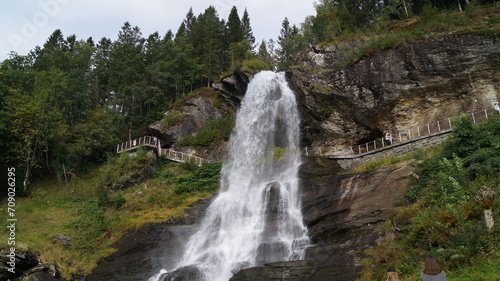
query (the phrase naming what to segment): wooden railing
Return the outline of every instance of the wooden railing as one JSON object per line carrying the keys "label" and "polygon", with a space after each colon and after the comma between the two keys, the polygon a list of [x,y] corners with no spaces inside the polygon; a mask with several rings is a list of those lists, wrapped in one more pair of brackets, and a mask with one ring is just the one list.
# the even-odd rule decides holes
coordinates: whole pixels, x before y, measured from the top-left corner
{"label": "wooden railing", "polygon": [[155,137],[149,136],[145,136],[143,137],[132,140],[127,141],[117,145],[116,149],[116,153],[120,153],[125,151],[134,150],[141,146],[147,146],[155,148],[159,153],[161,147],[160,140]]}
{"label": "wooden railing", "polygon": [[[362,144],[350,146],[336,146],[316,147],[312,149],[312,155],[324,157],[356,156],[388,148],[389,146],[400,143],[405,143],[414,140],[452,131],[451,117],[443,120],[436,121],[423,125],[395,132],[392,137],[394,143],[387,145],[385,139],[385,137],[369,142]],[[469,117],[474,124],[486,121],[491,114],[500,114],[492,108],[488,108],[483,110],[471,113],[465,115]]]}
{"label": "wooden railing", "polygon": [[170,149],[161,149],[161,155],[165,155],[165,157],[173,161],[180,162],[184,162],[193,161],[194,164],[201,165],[207,163],[213,163],[217,161],[202,158],[194,155],[181,152]]}
{"label": "wooden railing", "polygon": [[117,145],[116,149],[116,153],[120,153],[128,151],[132,151],[142,146],[153,147],[159,156],[164,155],[167,159],[178,162],[184,162],[193,161],[194,164],[201,165],[207,163],[212,163],[216,161],[206,159],[190,154],[169,149],[165,149],[161,148],[160,140],[155,137],[149,136],[145,136],[143,137],[121,143]]}

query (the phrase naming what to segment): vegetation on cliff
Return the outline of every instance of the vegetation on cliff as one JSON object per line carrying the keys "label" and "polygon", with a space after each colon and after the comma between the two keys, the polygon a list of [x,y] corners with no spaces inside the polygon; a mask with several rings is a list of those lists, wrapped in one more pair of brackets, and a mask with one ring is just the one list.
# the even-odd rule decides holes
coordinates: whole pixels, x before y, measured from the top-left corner
{"label": "vegetation on cliff", "polygon": [[[367,251],[366,254],[373,257],[366,260],[362,280],[382,279],[388,266],[396,266],[404,280],[416,280],[421,269],[421,261],[425,255],[434,255],[442,267],[453,280],[495,280],[500,278],[498,245],[500,245],[500,228],[497,220],[495,226],[491,225],[495,217],[498,221],[500,203],[498,199],[500,192],[500,116],[492,116],[487,123],[473,125],[469,119],[465,118],[460,119],[453,132],[453,136],[447,141],[440,152],[420,163],[417,175],[408,188],[409,203],[396,209],[393,217],[386,225],[388,232],[393,234],[393,239],[380,245],[376,251]],[[373,264],[377,270],[373,272]]]}

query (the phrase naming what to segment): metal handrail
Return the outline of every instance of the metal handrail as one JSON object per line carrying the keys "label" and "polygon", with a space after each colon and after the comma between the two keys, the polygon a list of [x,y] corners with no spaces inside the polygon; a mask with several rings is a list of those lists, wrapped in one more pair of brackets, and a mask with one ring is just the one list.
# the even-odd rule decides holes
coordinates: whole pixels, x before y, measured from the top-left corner
{"label": "metal handrail", "polygon": [[[362,144],[350,146],[333,146],[317,147],[312,149],[312,154],[316,156],[322,156],[326,154],[333,156],[353,156],[375,151],[384,149],[388,146],[392,145],[396,142],[403,143],[413,140],[451,131],[452,127],[451,118],[447,118],[442,120],[436,121],[396,132],[393,136],[393,144],[386,144],[385,139],[383,138],[378,139]],[[497,114],[493,108],[487,108],[480,111],[466,114],[465,115],[470,117],[474,124],[486,121],[492,113]]]}

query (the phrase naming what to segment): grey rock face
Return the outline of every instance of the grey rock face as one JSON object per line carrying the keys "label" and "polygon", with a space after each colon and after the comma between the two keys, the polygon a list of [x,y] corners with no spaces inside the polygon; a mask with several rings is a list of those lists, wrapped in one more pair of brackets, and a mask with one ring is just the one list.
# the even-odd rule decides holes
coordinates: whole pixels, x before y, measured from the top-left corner
{"label": "grey rock face", "polygon": [[367,44],[359,41],[330,46],[321,53],[310,52],[302,54],[302,60],[297,67],[290,70],[289,79],[294,85],[300,101],[305,142],[317,146],[362,143],[381,136],[384,131],[403,129],[441,119],[451,117],[455,114],[471,112],[492,106],[494,101],[499,99],[498,90],[500,83],[500,48],[498,34],[447,34],[378,53],[343,69],[338,68],[339,62],[346,56],[347,51],[362,47]]}

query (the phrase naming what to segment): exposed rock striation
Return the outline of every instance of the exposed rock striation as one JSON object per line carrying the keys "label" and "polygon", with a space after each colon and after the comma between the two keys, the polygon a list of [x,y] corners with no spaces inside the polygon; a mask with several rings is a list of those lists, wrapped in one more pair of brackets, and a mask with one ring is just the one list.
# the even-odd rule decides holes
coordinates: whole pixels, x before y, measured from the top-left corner
{"label": "exposed rock striation", "polygon": [[218,83],[214,83],[213,86],[216,89],[232,104],[239,105],[245,94],[247,89],[248,84],[253,76],[252,74],[246,72],[238,71],[234,71],[233,74],[225,78],[221,79]]}
{"label": "exposed rock striation", "polygon": [[233,115],[236,108],[234,104],[227,102],[219,92],[212,88],[202,88],[195,91],[177,102],[172,110],[166,112],[163,119],[149,126],[150,133],[160,139],[162,147],[170,147],[179,140],[182,136],[195,134],[198,130],[206,125],[209,121]]}
{"label": "exposed rock striation", "polygon": [[373,171],[340,175],[336,173],[342,170],[334,160],[305,157],[300,174],[303,181],[303,213],[313,245],[306,253],[305,261],[269,264],[263,267],[253,268],[241,271],[233,277],[230,281],[257,280],[277,280],[352,281],[358,277],[362,267],[361,261],[365,256],[361,251],[373,247],[389,238],[384,229],[384,222],[389,219],[394,206],[407,203],[404,198],[404,190],[413,170],[412,166],[407,163],[401,163],[382,167]]}
{"label": "exposed rock striation", "polygon": [[381,136],[384,131],[394,131],[428,123],[437,120],[451,117],[455,114],[471,112],[492,106],[494,101],[498,100],[498,89],[500,85],[500,43],[498,30],[485,34],[448,34],[429,38],[418,42],[375,54],[343,69],[339,68],[339,61],[344,60],[347,52],[366,46],[365,42],[358,41],[329,46],[319,53],[311,51],[303,53],[298,67],[292,68],[288,77],[295,87],[300,102],[303,124],[304,142],[317,146],[362,143]]}

